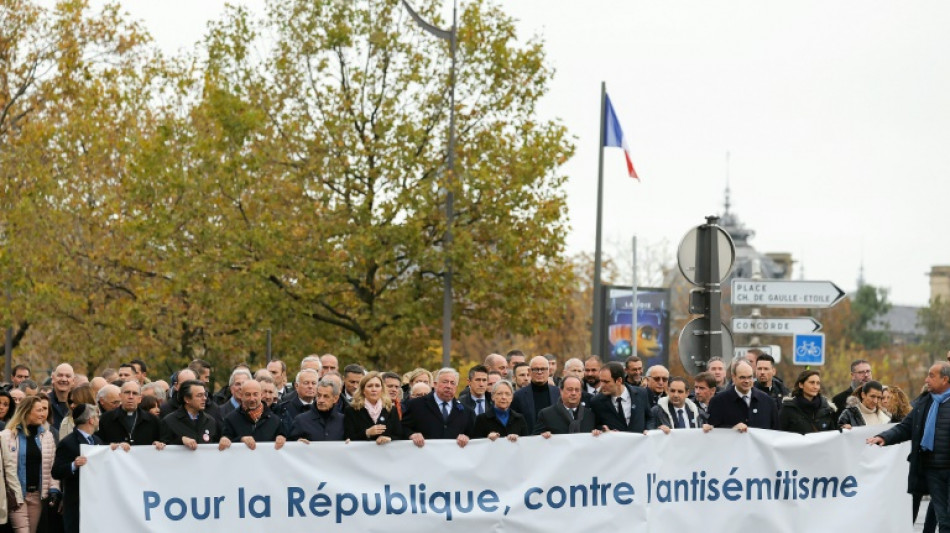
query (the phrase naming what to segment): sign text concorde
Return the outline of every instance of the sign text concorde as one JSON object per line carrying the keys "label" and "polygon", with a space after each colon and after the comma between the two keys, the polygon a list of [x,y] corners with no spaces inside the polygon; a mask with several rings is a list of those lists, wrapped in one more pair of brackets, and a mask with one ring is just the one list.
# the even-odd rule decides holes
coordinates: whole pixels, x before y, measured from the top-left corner
{"label": "sign text concorde", "polygon": [[735,333],[789,335],[801,334],[817,332],[821,329],[821,324],[811,317],[793,317],[791,318],[733,318],[732,323],[732,331]]}
{"label": "sign text concorde", "polygon": [[732,305],[753,305],[775,307],[830,308],[844,298],[845,294],[841,288],[829,281],[798,281],[734,279],[732,283],[731,300]]}

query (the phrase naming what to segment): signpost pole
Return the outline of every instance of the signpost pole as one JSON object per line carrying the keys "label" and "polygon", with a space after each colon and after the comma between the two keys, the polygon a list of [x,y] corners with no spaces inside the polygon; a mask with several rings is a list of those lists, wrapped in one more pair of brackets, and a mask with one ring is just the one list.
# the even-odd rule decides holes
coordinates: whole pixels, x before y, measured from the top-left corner
{"label": "signpost pole", "polygon": [[637,237],[633,235],[632,242],[632,298],[631,302],[632,309],[631,352],[633,356],[637,356],[638,324],[638,288],[637,265]]}

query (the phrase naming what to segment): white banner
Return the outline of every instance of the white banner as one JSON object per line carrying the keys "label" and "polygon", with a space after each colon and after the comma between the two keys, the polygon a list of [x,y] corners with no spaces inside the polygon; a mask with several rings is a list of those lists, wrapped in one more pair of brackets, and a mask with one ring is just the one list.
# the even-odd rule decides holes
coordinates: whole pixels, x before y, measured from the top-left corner
{"label": "white banner", "polygon": [[906,488],[908,444],[881,448],[864,444],[881,427],[807,435],[755,430],[743,435],[731,430],[654,432],[647,436],[626,433],[524,438],[516,442],[477,440],[460,450],[453,441],[428,441],[421,450],[407,441],[380,446],[373,443],[288,443],[280,452],[263,443],[253,452],[238,442],[225,452],[206,444],[194,452],[175,445],[160,451],[144,446],[125,452],[102,446],[82,448],[90,460],[81,470],[81,530],[86,532],[133,531],[165,532],[292,533],[374,531],[387,533],[429,531],[551,531],[568,526],[588,531],[619,526],[633,532],[766,530],[772,532],[852,530],[856,524],[873,524],[874,531],[910,532],[910,501]]}

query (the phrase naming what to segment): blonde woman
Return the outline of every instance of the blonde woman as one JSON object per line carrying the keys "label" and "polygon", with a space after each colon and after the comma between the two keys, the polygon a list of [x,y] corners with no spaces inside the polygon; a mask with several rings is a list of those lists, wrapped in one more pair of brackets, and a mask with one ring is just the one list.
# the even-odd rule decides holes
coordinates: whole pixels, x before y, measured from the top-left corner
{"label": "blonde woman", "polygon": [[59,481],[52,479],[51,472],[56,446],[53,436],[46,423],[49,409],[48,400],[37,396],[28,396],[20,402],[6,429],[0,432],[0,453],[2,453],[4,468],[15,471],[18,483],[17,503],[22,505],[10,513],[10,522],[15,533],[36,533],[42,510],[41,500],[50,496],[52,505],[58,506],[61,495]]}
{"label": "blonde woman", "polygon": [[344,408],[344,435],[347,440],[374,441],[378,444],[384,444],[401,437],[402,430],[398,414],[389,395],[385,393],[381,373],[372,370],[361,379],[352,403]]}

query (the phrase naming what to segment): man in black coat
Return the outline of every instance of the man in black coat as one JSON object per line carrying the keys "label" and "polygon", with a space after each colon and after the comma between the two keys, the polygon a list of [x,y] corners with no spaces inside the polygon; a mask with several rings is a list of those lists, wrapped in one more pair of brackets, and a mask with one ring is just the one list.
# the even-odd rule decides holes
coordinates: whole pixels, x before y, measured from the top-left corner
{"label": "man in black coat", "polygon": [[599,371],[600,390],[591,401],[591,409],[595,416],[596,424],[599,429],[639,433],[656,428],[647,391],[641,387],[634,387],[624,382],[624,367],[618,362],[612,361],[605,364]]}
{"label": "man in black coat", "polygon": [[469,372],[468,379],[469,385],[459,396],[459,402],[467,408],[473,411],[476,416],[492,409],[493,405],[490,392],[488,390],[488,369],[483,365],[475,365]]}
{"label": "man in black coat", "polygon": [[420,448],[425,445],[425,439],[455,439],[460,448],[465,446],[474,432],[474,414],[455,399],[459,376],[458,372],[450,368],[443,368],[436,373],[433,392],[425,396],[409,399],[404,408],[402,424],[405,436]]}
{"label": "man in black coat", "polygon": [[869,361],[863,359],[853,360],[850,366],[851,384],[849,388],[836,394],[832,399],[832,401],[836,407],[838,413],[842,413],[847,406],[847,399],[853,392],[858,387],[872,379],[872,371]]}
{"label": "man in black coat", "polygon": [[[867,444],[884,445],[895,444],[911,440],[911,450],[909,457],[908,492],[914,494],[930,494],[940,531],[950,531],[950,400],[950,362],[938,362],[929,369],[926,380],[930,393],[919,398],[913,410],[898,424],[876,436],[867,439]],[[932,442],[928,442],[925,437],[928,416],[933,408],[937,409],[933,419],[934,424]]]}
{"label": "man in black coat", "polygon": [[536,356],[529,362],[530,376],[530,384],[516,391],[512,402],[511,409],[523,415],[530,429],[536,426],[538,413],[545,408],[556,404],[560,396],[558,388],[549,383],[549,364],[546,358],[542,356]]}
{"label": "man in black coat", "polygon": [[204,411],[208,398],[207,390],[202,382],[195,380],[183,382],[179,390],[183,404],[181,408],[165,417],[162,421],[161,441],[166,444],[183,445],[192,450],[196,450],[198,444],[204,444],[217,443],[222,450],[230,446],[230,442],[226,437],[222,438],[218,424]]}
{"label": "man in black coat", "polygon": [[104,414],[100,418],[96,435],[107,443],[114,443],[125,442],[131,445],[148,445],[153,444],[161,440],[161,425],[159,419],[154,415],[139,408],[141,400],[141,387],[137,381],[130,381],[123,384],[120,394],[121,403],[119,407]]}
{"label": "man in black coat", "polygon": [[[103,441],[94,435],[96,426],[99,422],[98,408],[87,404],[81,404],[72,410],[73,419],[76,425],[72,433],[62,438],[58,444],[51,472],[53,478],[60,480],[63,493],[63,521],[65,533],[79,533],[79,469],[86,464],[87,458],[80,454],[80,444],[103,445]],[[127,451],[129,445],[125,443],[124,447]]]}
{"label": "man in black coat", "polygon": [[313,406],[297,416],[292,423],[289,439],[308,443],[312,441],[344,441],[344,416],[336,407],[341,391],[341,384],[326,375],[317,383],[315,400]]}
{"label": "man in black coat", "polygon": [[778,415],[778,410],[773,400],[765,393],[753,387],[754,379],[754,370],[749,362],[741,358],[732,365],[732,381],[734,385],[717,394],[710,400],[707,423],[703,427],[704,431],[710,431],[713,427],[720,428],[732,428],[744,433],[749,427],[779,430]]}
{"label": "man in black coat", "polygon": [[[178,410],[183,406],[183,401],[182,396],[179,392],[180,387],[184,382],[198,379],[194,371],[190,369],[183,369],[176,374],[177,379],[174,386],[170,391],[169,399],[163,402],[160,407],[159,421]],[[224,423],[218,405],[213,402],[206,402],[205,409],[205,413],[209,416],[214,419],[219,426]],[[202,382],[206,387],[207,391],[207,384]]]}
{"label": "man in black coat", "polygon": [[554,434],[563,434],[595,432],[599,435],[599,430],[595,430],[595,418],[591,409],[581,402],[583,386],[583,381],[574,375],[564,376],[560,383],[560,398],[554,405],[541,410],[538,414],[538,418],[533,430],[533,434],[548,438]]}
{"label": "man in black coat", "polygon": [[256,449],[256,442],[275,442],[275,449],[281,449],[286,441],[280,418],[261,402],[262,388],[260,383],[252,379],[242,382],[239,392],[241,399],[241,407],[233,411],[225,417],[223,435],[232,441],[241,441],[250,449]]}
{"label": "man in black coat", "polygon": [[319,372],[310,368],[305,368],[298,372],[295,378],[295,394],[287,396],[285,400],[279,403],[276,410],[279,414],[283,425],[283,432],[285,435],[290,434],[295,418],[301,414],[311,409],[311,406],[314,402],[318,383],[320,380]]}

